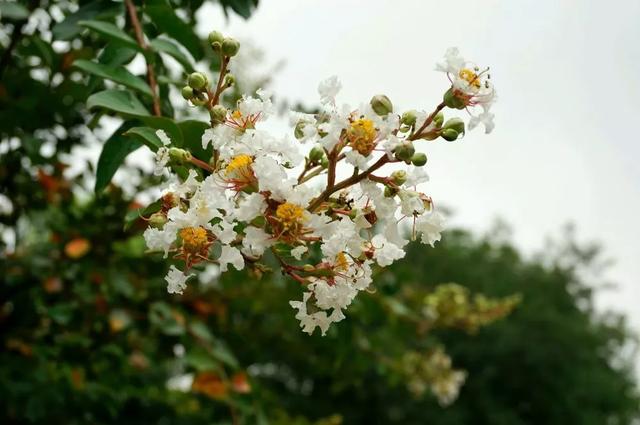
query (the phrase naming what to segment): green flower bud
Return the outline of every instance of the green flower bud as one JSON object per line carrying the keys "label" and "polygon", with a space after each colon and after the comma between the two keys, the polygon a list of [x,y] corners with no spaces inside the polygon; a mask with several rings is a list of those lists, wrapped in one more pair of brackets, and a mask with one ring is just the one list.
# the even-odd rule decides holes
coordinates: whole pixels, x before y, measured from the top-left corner
{"label": "green flower bud", "polygon": [[303,131],[306,124],[304,121],[298,121],[294,129],[294,137],[297,139],[302,139],[304,136],[304,131]]}
{"label": "green flower bud", "polygon": [[161,229],[163,228],[164,224],[168,221],[166,216],[164,213],[160,212],[156,212],[150,216],[148,221],[150,226],[154,228]]}
{"label": "green flower bud", "polygon": [[372,97],[370,104],[375,113],[380,116],[385,116],[392,112],[393,112],[393,107],[392,103],[389,98],[385,95],[377,95]]}
{"label": "green flower bud", "polygon": [[170,148],[169,151],[169,156],[172,161],[178,164],[182,164],[186,163],[190,161],[192,157],[191,153],[183,149],[177,148]]}
{"label": "green flower bud", "polygon": [[220,105],[216,105],[211,109],[210,113],[211,119],[216,123],[222,123],[225,121],[227,114],[227,110],[224,106]]}
{"label": "green flower bud", "polygon": [[442,126],[444,119],[444,115],[442,112],[438,112],[434,118],[433,121],[435,124],[437,128],[443,127]]}
{"label": "green flower bud", "polygon": [[222,46],[221,42],[216,42],[218,41],[211,43],[211,48],[216,52],[220,52],[222,48]]}
{"label": "green flower bud", "polygon": [[189,86],[184,86],[181,91],[182,97],[186,100],[190,100],[194,95],[194,90]]}
{"label": "green flower bud", "polygon": [[452,129],[459,133],[464,134],[465,134],[465,126],[464,121],[459,118],[451,118],[444,123],[443,129]]}
{"label": "green flower bud", "polygon": [[390,177],[393,182],[394,183],[399,186],[405,183],[407,179],[407,175],[406,171],[402,170],[397,170],[392,173]]}
{"label": "green flower bud", "polygon": [[222,52],[225,56],[229,56],[230,57],[235,56],[238,52],[240,48],[240,43],[236,40],[232,38],[225,38],[222,42]]}
{"label": "green flower bud", "polygon": [[234,75],[229,73],[229,74],[226,75],[224,80],[224,84],[229,87],[233,85],[233,83],[234,85],[236,80]]}
{"label": "green flower bud", "polygon": [[457,109],[464,109],[466,105],[464,100],[456,96],[452,88],[451,88],[444,94],[443,98],[445,105],[450,108]]}
{"label": "green flower bud", "polygon": [[404,113],[403,114],[401,118],[401,123],[408,126],[412,126],[415,125],[417,118],[417,113],[415,110],[411,110]]}
{"label": "green flower bud", "polygon": [[458,139],[459,134],[456,130],[449,128],[451,129],[446,129],[441,132],[441,137],[448,141],[454,141]]}
{"label": "green flower bud", "polygon": [[315,145],[311,150],[309,154],[309,159],[313,162],[318,162],[322,160],[325,156],[325,152],[322,146],[318,145]]}
{"label": "green flower bud", "polygon": [[223,34],[221,32],[217,31],[213,31],[209,33],[208,38],[208,42],[211,44],[215,43],[219,43],[222,44],[222,43],[225,38]]}
{"label": "green flower bud", "polygon": [[385,186],[384,191],[384,196],[389,198],[393,197],[398,193],[398,189],[390,187],[391,186]]}
{"label": "green flower bud", "polygon": [[320,161],[320,165],[324,168],[327,168],[329,164],[329,161],[326,155],[325,156],[324,155]]}
{"label": "green flower bud", "polygon": [[207,84],[208,83],[207,78],[203,73],[197,72],[193,72],[195,73],[190,74],[188,78],[188,85],[192,88],[198,90],[204,89]]}
{"label": "green flower bud", "polygon": [[207,100],[205,96],[201,93],[200,93],[191,99],[192,104],[196,106],[204,106],[207,102]]}
{"label": "green flower bud", "polygon": [[409,161],[415,152],[415,148],[411,142],[403,142],[395,148],[395,155],[397,159],[404,161]]}
{"label": "green flower bud", "polygon": [[411,161],[413,165],[419,167],[424,166],[427,162],[427,158],[426,154],[421,152],[417,152],[412,156]]}

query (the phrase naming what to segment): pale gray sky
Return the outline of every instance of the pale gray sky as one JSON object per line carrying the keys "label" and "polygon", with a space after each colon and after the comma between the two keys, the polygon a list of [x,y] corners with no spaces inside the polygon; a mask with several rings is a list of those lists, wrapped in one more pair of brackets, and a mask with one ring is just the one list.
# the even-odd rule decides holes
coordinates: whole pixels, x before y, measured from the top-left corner
{"label": "pale gray sky", "polygon": [[339,100],[356,105],[378,93],[386,93],[399,109],[430,109],[438,103],[448,81],[432,68],[449,46],[458,46],[464,55],[482,65],[490,66],[500,99],[495,108],[497,129],[488,137],[479,130],[469,133],[462,142],[428,144],[430,182],[426,192],[457,211],[453,223],[481,231],[487,230],[498,216],[513,225],[515,242],[529,253],[541,248],[545,237],[556,234],[566,222],[575,222],[580,240],[600,240],[617,263],[609,270],[608,277],[621,285],[617,291],[599,294],[599,305],[625,311],[640,330],[640,262],[637,257],[640,252],[640,167],[636,166],[640,153],[636,118],[639,114],[640,82],[640,1],[516,0],[450,1],[262,0],[257,11],[248,22],[233,16],[226,25],[217,7],[203,9],[199,29],[203,35],[216,28],[242,39],[253,40],[273,63],[284,58],[287,65],[274,76],[271,87],[279,96],[312,104],[317,102],[317,82],[336,73],[344,84]]}

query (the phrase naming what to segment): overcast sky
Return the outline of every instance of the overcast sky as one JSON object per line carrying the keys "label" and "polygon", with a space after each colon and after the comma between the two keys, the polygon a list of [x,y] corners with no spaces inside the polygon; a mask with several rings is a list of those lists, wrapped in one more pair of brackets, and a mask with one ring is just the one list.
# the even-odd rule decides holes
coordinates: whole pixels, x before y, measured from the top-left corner
{"label": "overcast sky", "polygon": [[428,144],[430,184],[425,188],[436,200],[454,208],[453,223],[484,232],[500,217],[513,226],[515,242],[529,253],[541,249],[546,236],[558,235],[564,223],[576,223],[580,241],[600,240],[616,262],[607,275],[621,286],[616,291],[599,295],[599,304],[628,312],[636,328],[640,330],[640,258],[640,180],[638,127],[640,88],[640,1],[454,1],[261,0],[258,10],[248,22],[234,16],[226,23],[217,7],[204,8],[200,21],[202,35],[219,28],[243,40],[251,40],[266,52],[267,63],[285,59],[287,65],[274,76],[271,87],[279,96],[313,105],[317,100],[317,82],[336,73],[344,84],[339,100],[356,105],[377,93],[386,93],[399,109],[435,107],[448,81],[432,68],[449,46],[458,46],[465,56],[483,66],[490,66],[500,99],[495,108],[497,128],[489,137],[476,129],[461,142]]}

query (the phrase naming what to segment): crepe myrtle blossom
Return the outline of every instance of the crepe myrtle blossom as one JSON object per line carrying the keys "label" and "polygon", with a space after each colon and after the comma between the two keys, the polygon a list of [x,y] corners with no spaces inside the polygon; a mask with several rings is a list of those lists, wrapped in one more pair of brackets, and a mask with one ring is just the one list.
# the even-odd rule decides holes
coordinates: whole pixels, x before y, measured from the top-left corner
{"label": "crepe myrtle blossom", "polygon": [[[248,269],[258,274],[276,264],[283,273],[301,285],[301,298],[290,302],[303,331],[311,334],[317,329],[324,336],[332,323],[343,320],[350,305],[359,293],[374,285],[373,270],[403,260],[409,239],[431,246],[441,239],[445,219],[422,189],[428,178],[426,170],[428,144],[441,139],[453,141],[465,134],[465,128],[483,124],[488,133],[493,129],[493,115],[489,110],[496,96],[487,70],[482,70],[461,57],[457,49],[449,49],[437,69],[448,74],[451,85],[443,87],[444,100],[432,110],[396,111],[388,96],[378,94],[356,108],[336,102],[342,85],[335,75],[318,85],[320,109],[314,114],[289,111],[291,130],[290,136],[272,135],[262,124],[274,114],[275,108],[268,92],[260,90],[254,95],[244,94],[231,109],[220,104],[221,94],[235,82],[227,67],[234,54],[214,46],[214,50],[221,55],[221,68],[216,85],[200,72],[191,74],[181,94],[192,104],[209,112],[210,126],[201,134],[201,148],[193,153],[161,130],[157,130],[156,174],[170,175],[170,182],[158,201],[145,209],[148,226],[143,235],[149,250],[159,252],[173,262],[166,277],[168,293],[180,294],[189,289],[187,282],[197,271],[216,267],[221,272]],[[482,113],[473,113],[468,124],[456,116],[445,120],[445,112],[466,109],[472,112],[478,106]],[[443,385],[442,393],[453,393],[455,385]]]}

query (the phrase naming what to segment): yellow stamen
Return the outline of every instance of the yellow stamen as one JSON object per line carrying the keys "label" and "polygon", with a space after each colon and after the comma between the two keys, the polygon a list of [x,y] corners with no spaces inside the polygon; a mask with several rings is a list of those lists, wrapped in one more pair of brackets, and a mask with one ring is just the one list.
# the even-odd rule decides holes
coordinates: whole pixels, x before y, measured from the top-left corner
{"label": "yellow stamen", "polygon": [[341,252],[336,255],[335,264],[335,268],[338,270],[343,271],[347,271],[348,269],[348,262],[346,256],[344,253],[345,252]]}
{"label": "yellow stamen", "polygon": [[300,224],[306,219],[305,214],[305,210],[301,207],[297,205],[287,202],[285,202],[277,207],[276,212],[276,216],[281,224],[285,230],[290,230],[294,228]]}
{"label": "yellow stamen", "polygon": [[353,148],[361,154],[365,156],[369,155],[375,146],[374,142],[377,134],[373,121],[366,119],[358,119],[352,123],[348,131],[348,138]]}
{"label": "yellow stamen", "polygon": [[479,76],[473,70],[466,68],[459,70],[459,77],[466,81],[472,86],[479,89],[481,86],[481,84]]}
{"label": "yellow stamen", "polygon": [[241,154],[234,157],[228,164],[225,169],[225,172],[227,176],[235,177],[244,176],[251,172],[251,167],[253,160],[251,156],[245,154]]}
{"label": "yellow stamen", "polygon": [[236,120],[238,120],[242,118],[242,115],[240,111],[238,110],[234,110],[231,114],[232,118]]}
{"label": "yellow stamen", "polygon": [[207,232],[204,228],[200,227],[187,227],[179,230],[179,235],[182,240],[183,244],[183,249],[188,252],[193,253],[199,252],[206,247],[208,242],[209,242]]}

